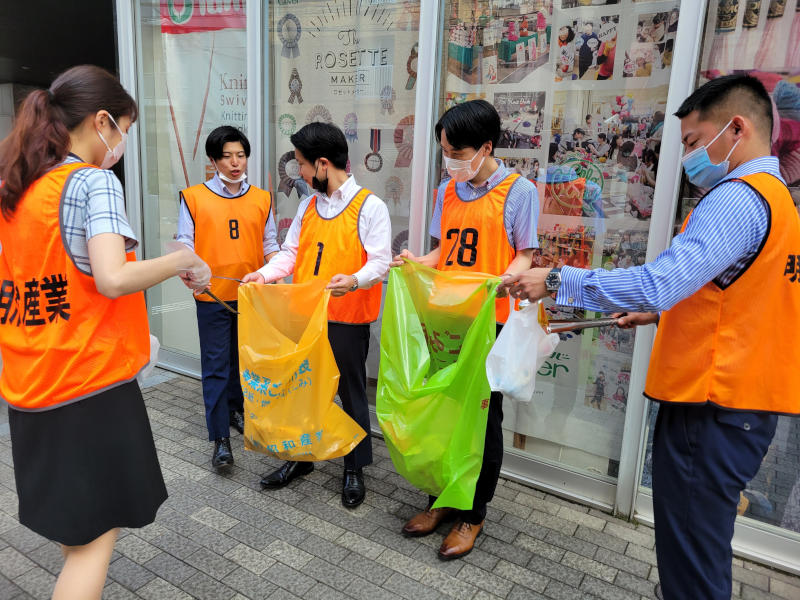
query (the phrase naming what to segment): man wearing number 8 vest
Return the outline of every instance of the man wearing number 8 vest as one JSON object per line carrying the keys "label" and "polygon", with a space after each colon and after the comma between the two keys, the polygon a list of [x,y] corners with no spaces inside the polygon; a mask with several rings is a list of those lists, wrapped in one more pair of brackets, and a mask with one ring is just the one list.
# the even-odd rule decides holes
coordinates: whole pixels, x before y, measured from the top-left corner
{"label": "man wearing number 8 vest", "polygon": [[[213,273],[210,292],[236,310],[238,295],[238,279],[261,266],[279,249],[270,193],[245,182],[250,143],[242,132],[231,126],[221,126],[211,132],[206,141],[206,154],[217,172],[212,180],[181,190],[178,226],[176,239],[192,249],[207,262]],[[229,467],[233,462],[229,436],[229,426],[243,434],[243,397],[239,378],[237,316],[205,294],[195,295],[200,342],[203,395],[209,439],[215,443],[212,458],[212,467]]]}
{"label": "man wearing number 8 vest", "polygon": [[[530,268],[533,250],[538,247],[536,226],[539,207],[536,187],[532,182],[510,171],[493,153],[501,132],[501,120],[495,108],[483,99],[457,105],[444,113],[435,128],[450,179],[440,184],[430,229],[431,236],[441,241],[439,246],[426,256],[414,257],[407,249],[391,263],[396,267],[404,257],[441,270],[463,270],[509,277]],[[476,538],[482,529],[488,504],[494,494],[503,458],[502,413],[502,394],[493,392],[490,398],[482,467],[477,483],[472,509],[456,515],[451,508],[429,509],[436,498],[429,498],[429,508],[411,519],[402,530],[407,537],[431,534],[444,519],[455,517],[457,521],[439,549],[439,557],[446,560],[464,556],[472,550]],[[496,316],[499,331],[509,314],[508,298],[497,299]]]}
{"label": "man wearing number 8 vest", "polygon": [[[369,411],[366,392],[366,365],[371,323],[379,318],[382,286],[391,258],[391,227],[388,209],[382,200],[358,184],[345,171],[348,159],[348,146],[343,132],[335,126],[316,122],[307,125],[291,136],[302,178],[317,191],[301,202],[281,250],[269,264],[244,278],[244,282],[268,283],[292,274],[295,284],[319,277],[328,280],[332,296],[328,309],[329,326],[328,335],[340,376],[338,391],[345,412],[367,432],[367,436],[345,458],[341,501],[345,507],[352,508],[362,504],[365,494],[362,468],[372,463]],[[262,487],[274,489],[285,486],[296,477],[309,473],[315,468],[313,462],[289,462],[261,479]]]}

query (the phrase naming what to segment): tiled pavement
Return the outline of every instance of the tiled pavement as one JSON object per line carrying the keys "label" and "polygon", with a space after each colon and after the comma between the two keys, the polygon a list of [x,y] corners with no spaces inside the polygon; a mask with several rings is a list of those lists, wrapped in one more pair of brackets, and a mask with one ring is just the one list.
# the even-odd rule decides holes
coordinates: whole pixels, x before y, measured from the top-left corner
{"label": "tiled pavement", "polygon": [[[375,439],[376,463],[366,469],[368,496],[363,506],[349,512],[339,504],[341,461],[321,463],[313,474],[278,492],[261,492],[258,477],[279,462],[243,451],[241,436],[233,437],[236,466],[228,476],[216,475],[210,468],[199,381],[160,371],[144,391],[170,499],[160,510],[156,523],[141,530],[124,531],[114,553],[104,598],[163,600],[183,598],[336,600],[341,598],[426,600],[436,598],[474,599],[652,599],[656,572],[652,530],[502,479],[489,511],[486,528],[474,551],[462,561],[440,562],[435,555],[446,528],[427,538],[405,539],[398,532],[405,520],[422,507],[426,498],[395,473],[383,442]],[[0,598],[49,598],[62,559],[58,547],[19,525],[6,413],[0,413]],[[741,560],[734,559],[735,597],[800,599],[800,579]]]}

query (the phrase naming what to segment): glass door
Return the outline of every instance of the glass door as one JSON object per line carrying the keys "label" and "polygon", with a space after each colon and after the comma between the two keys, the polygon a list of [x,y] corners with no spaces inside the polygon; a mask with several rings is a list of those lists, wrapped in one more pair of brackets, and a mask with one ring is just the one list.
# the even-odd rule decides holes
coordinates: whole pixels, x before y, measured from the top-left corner
{"label": "glass door", "polygon": [[[493,104],[502,118],[502,135],[494,155],[511,170],[535,182],[539,192],[538,247],[533,266],[546,267],[569,266],[612,269],[643,264],[648,256],[651,229],[664,225],[653,221],[656,180],[662,187],[671,185],[659,170],[680,5],[678,0],[656,2],[553,0],[447,0],[444,11],[441,111],[466,100],[482,98]],[[558,347],[539,370],[535,394],[530,403],[504,403],[504,423],[507,454],[504,465],[509,474],[604,507],[615,507],[629,399],[643,402],[631,387],[636,333],[613,327],[563,335]],[[549,301],[546,308],[552,318],[598,317],[576,310],[559,310]]]}

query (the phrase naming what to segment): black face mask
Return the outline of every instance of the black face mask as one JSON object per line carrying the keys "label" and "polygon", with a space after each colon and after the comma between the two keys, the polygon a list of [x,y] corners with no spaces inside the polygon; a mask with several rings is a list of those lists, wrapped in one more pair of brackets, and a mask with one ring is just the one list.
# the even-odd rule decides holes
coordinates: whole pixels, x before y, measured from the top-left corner
{"label": "black face mask", "polygon": [[318,169],[318,165],[315,165],[315,174],[312,180],[312,187],[316,190],[323,194],[327,194],[328,181],[327,178],[323,180],[318,179],[316,175]]}

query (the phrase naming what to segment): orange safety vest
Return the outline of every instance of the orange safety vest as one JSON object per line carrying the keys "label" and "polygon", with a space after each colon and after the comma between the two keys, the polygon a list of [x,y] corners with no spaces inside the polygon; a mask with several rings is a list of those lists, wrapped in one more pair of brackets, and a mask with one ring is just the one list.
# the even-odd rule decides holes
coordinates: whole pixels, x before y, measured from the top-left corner
{"label": "orange safety vest", "polygon": [[[36,180],[24,194],[10,220],[0,217],[0,345],[3,364],[0,380],[0,396],[16,409],[31,411],[46,410],[90,396],[133,379],[148,362],[150,356],[149,329],[143,292],[138,292],[111,300],[98,292],[93,277],[78,269],[64,246],[60,224],[60,202],[71,176],[80,169],[97,167],[84,163],[69,163],[57,167]],[[127,260],[135,260],[134,252],[128,252]]]}
{"label": "orange safety vest", "polygon": [[[272,209],[271,193],[251,185],[246,193],[236,198],[226,198],[215,193],[204,184],[199,184],[183,190],[180,195],[186,203],[195,225],[194,250],[209,266],[214,275],[239,279],[264,265],[263,240],[265,227]],[[224,279],[212,278],[210,291],[224,301],[236,301],[238,297],[238,282]],[[194,297],[200,301],[214,301],[209,295],[201,294]]]}
{"label": "orange safety vest", "polygon": [[[727,409],[792,414],[800,414],[800,348],[795,339],[796,332],[800,331],[800,219],[787,187],[771,174],[760,173],[733,180],[746,183],[768,203],[770,212],[769,230],[760,250],[744,272],[724,288],[712,281],[671,309],[662,313],[646,379],[645,394],[653,400],[695,404],[712,403]],[[682,225],[685,230],[691,214]]]}
{"label": "orange safety vest", "polygon": [[[463,201],[457,196],[454,179],[450,181],[446,187],[443,201],[441,219],[441,250],[437,269],[444,271],[452,270],[478,272],[498,276],[503,274],[516,255],[516,250],[509,242],[504,223],[504,210],[508,193],[520,175],[516,174],[509,174],[498,184],[481,197],[471,201]],[[509,314],[509,302],[507,298],[496,299],[496,322],[505,323]]]}
{"label": "orange safety vest", "polygon": [[[362,187],[341,213],[329,219],[320,216],[316,205],[317,197],[313,195],[302,218],[293,282],[302,283],[317,277],[329,280],[336,274],[354,274],[366,264],[367,256],[358,228],[359,217],[364,203],[372,192]],[[380,313],[382,286],[377,284],[367,289],[359,289],[340,297],[331,297],[328,308],[328,321],[352,324],[364,324],[376,321]]]}

